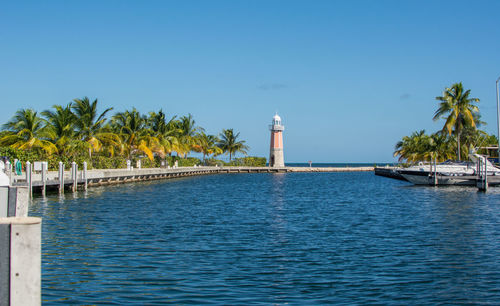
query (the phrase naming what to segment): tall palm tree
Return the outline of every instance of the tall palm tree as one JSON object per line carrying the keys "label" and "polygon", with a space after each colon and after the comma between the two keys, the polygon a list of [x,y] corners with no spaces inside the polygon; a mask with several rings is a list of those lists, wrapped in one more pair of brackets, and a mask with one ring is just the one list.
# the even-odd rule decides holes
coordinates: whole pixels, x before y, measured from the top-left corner
{"label": "tall palm tree", "polygon": [[203,132],[202,132],[197,135],[197,142],[199,146],[200,150],[200,151],[203,155],[203,159],[204,161],[206,157],[208,154],[208,156],[212,154],[216,155],[224,153],[223,152],[223,150],[219,147],[217,145],[220,140],[217,136],[213,135],[208,135]]}
{"label": "tall palm tree", "polygon": [[460,137],[463,129],[466,127],[476,128],[475,114],[479,113],[479,108],[475,103],[479,102],[479,98],[469,98],[470,90],[464,90],[462,83],[455,83],[450,88],[446,88],[442,96],[436,97],[436,100],[440,101],[438,109],[435,113],[433,119],[435,121],[442,118],[447,120],[442,130],[450,135],[454,132],[457,143],[457,152],[458,160],[462,160],[460,155],[461,149]]}
{"label": "tall palm tree", "polygon": [[195,121],[192,115],[188,113],[188,116],[182,116],[178,122],[179,135],[178,136],[178,143],[175,150],[179,155],[185,157],[190,151],[194,149],[199,151],[199,146],[196,141],[197,141],[196,137],[197,133],[205,131],[204,129],[196,125]]}
{"label": "tall palm tree", "polygon": [[240,133],[235,134],[233,129],[223,129],[220,135],[220,140],[217,146],[222,149],[226,154],[229,153],[230,162],[233,155],[239,152],[246,154],[249,147],[245,145],[245,141],[238,141],[238,136],[239,138]]}
{"label": "tall palm tree", "polygon": [[115,132],[119,134],[123,141],[124,149],[127,153],[129,158],[139,152],[142,152],[147,155],[150,160],[154,160],[153,152],[161,150],[158,139],[150,134],[151,131],[147,128],[147,118],[139,113],[134,107],[131,111],[119,112],[112,117],[111,126]]}
{"label": "tall palm tree", "polygon": [[173,150],[178,143],[178,138],[175,136],[179,135],[180,131],[177,127],[176,115],[169,120],[167,122],[165,113],[160,109],[159,113],[153,112],[149,112],[149,117],[147,121],[149,127],[153,133],[153,135],[157,138],[162,149],[161,154],[163,158],[166,154],[170,155]]}
{"label": "tall palm tree", "polygon": [[401,162],[402,160],[406,160],[409,162],[415,162],[424,160],[429,159],[430,155],[430,148],[431,144],[429,136],[425,134],[425,129],[417,132],[412,132],[411,136],[407,136],[403,137],[401,141],[396,144],[395,149],[394,156],[400,156],[398,160]]}
{"label": "tall palm tree", "polygon": [[456,143],[453,138],[449,136],[442,133],[435,133],[430,135],[428,151],[430,152],[430,157],[435,158],[439,162],[445,161],[451,159],[456,159],[455,149]]}
{"label": "tall palm tree", "polygon": [[76,127],[76,132],[79,139],[87,144],[89,156],[90,160],[92,157],[92,152],[97,152],[101,150],[103,146],[120,146],[120,140],[118,135],[105,130],[104,127],[106,120],[106,114],[114,108],[108,108],[98,116],[97,109],[97,98],[92,102],[90,102],[87,96],[82,99],[74,99],[72,106],[73,111],[76,117],[75,125]]}
{"label": "tall palm tree", "polygon": [[31,151],[33,149],[38,149],[48,154],[57,153],[57,148],[53,143],[47,140],[47,134],[43,124],[44,122],[42,118],[38,116],[37,112],[32,109],[20,109],[15,114],[13,118],[2,127],[8,131],[0,140],[0,145],[6,145],[18,149]]}
{"label": "tall palm tree", "polygon": [[72,104],[70,103],[65,107],[58,105],[53,105],[54,110],[47,110],[42,112],[42,114],[45,118],[47,123],[46,127],[47,133],[52,141],[56,146],[58,148],[59,154],[66,154],[73,140],[75,123],[76,118],[71,109]]}

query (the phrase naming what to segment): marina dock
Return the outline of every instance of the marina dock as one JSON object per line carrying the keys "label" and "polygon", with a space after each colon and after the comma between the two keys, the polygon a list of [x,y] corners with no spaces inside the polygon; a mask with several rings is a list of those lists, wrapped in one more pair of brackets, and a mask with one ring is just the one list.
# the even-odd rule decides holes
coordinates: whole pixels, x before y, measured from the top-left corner
{"label": "marina dock", "polygon": [[[486,181],[484,175],[480,176],[474,175],[464,175],[458,176],[442,175],[438,174],[435,178],[434,175],[429,175],[428,180],[430,186],[446,185],[450,185],[448,181],[451,179],[455,179],[459,178],[462,182],[453,184],[453,185],[458,186],[473,186],[478,188],[481,190],[486,190],[490,186],[500,186],[500,176],[488,175]],[[395,169],[402,169],[397,167],[375,167],[374,171],[375,175],[404,181],[408,181]]]}

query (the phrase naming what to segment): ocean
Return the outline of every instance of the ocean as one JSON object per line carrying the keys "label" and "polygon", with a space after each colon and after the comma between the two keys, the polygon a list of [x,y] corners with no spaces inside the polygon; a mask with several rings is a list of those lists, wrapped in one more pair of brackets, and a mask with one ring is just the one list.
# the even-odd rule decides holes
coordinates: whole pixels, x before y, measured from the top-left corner
{"label": "ocean", "polygon": [[313,304],[496,304],[500,299],[500,208],[500,188],[490,188],[486,194],[474,188],[442,187],[416,187],[404,182],[376,176],[371,172],[348,173],[268,173],[222,174],[92,188],[85,192],[35,198],[29,214],[42,217],[42,301],[47,305],[90,304],[227,304],[231,305],[282,304],[302,305]]}

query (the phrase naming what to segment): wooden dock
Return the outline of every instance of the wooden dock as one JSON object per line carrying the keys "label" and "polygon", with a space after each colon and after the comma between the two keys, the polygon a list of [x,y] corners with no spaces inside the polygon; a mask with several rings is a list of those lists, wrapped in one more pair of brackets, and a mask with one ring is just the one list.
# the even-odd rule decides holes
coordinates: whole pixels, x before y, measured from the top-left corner
{"label": "wooden dock", "polygon": [[24,172],[21,176],[12,174],[11,181],[13,186],[31,186],[32,193],[43,193],[46,191],[59,191],[85,189],[89,187],[132,182],[157,180],[213,174],[234,173],[281,173],[304,172],[344,172],[367,171],[373,171],[373,167],[347,167],[343,168],[337,167],[324,168],[294,167],[284,167],[280,168],[268,167],[207,167],[202,166],[198,167],[161,168],[125,169],[101,169],[82,171],[84,170],[77,170],[76,178],[71,169],[65,171],[61,180],[59,171],[47,171],[43,177],[41,173],[31,173],[31,183]]}

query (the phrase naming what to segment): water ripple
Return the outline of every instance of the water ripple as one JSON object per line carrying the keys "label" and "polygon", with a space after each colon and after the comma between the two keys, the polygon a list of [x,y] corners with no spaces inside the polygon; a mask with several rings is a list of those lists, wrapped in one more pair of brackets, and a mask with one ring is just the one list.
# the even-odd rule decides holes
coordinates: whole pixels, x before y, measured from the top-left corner
{"label": "water ripple", "polygon": [[407,183],[376,177],[371,173],[295,173],[291,174],[229,174],[97,188],[84,192],[35,200],[29,214],[43,217],[42,274],[43,300],[45,304],[295,304],[391,304],[496,303],[500,298],[500,268],[499,221],[500,188],[494,188],[484,195],[471,188],[410,187]]}

